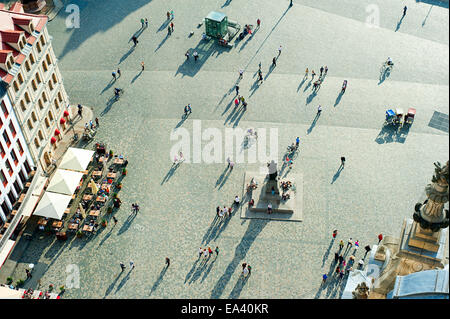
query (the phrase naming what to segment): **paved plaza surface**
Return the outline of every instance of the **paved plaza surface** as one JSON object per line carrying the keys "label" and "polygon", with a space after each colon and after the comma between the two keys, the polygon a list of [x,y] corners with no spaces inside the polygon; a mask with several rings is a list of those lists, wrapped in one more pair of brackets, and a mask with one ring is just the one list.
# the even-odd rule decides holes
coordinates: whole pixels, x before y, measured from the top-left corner
{"label": "paved plaza surface", "polygon": [[[180,0],[87,1],[75,0],[69,2],[80,6],[80,29],[66,29],[67,13],[63,10],[48,26],[70,101],[91,107],[101,123],[95,140],[104,142],[117,154],[124,154],[130,162],[120,195],[124,205],[115,215],[119,221],[115,227],[111,224],[90,239],[72,238],[66,242],[55,241],[53,237],[35,237],[22,257],[15,277],[25,276],[24,267],[32,262],[43,268],[41,286],[66,284],[66,266],[76,264],[80,272],[80,287],[65,290],[64,298],[339,298],[342,285],[321,286],[322,274],[328,272],[340,239],[360,240],[362,246],[377,244],[377,234],[399,236],[403,218],[412,218],[414,205],[425,197],[424,188],[430,181],[434,171],[433,161],[448,161],[448,131],[439,130],[428,125],[435,111],[448,114],[449,51],[448,42],[448,5],[430,1],[364,0],[298,0],[289,8],[289,1],[205,0]],[[278,129],[278,158],[280,162],[288,144],[300,136],[300,151],[292,169],[292,174],[301,174],[303,182],[302,222],[288,222],[241,218],[238,212],[220,226],[214,224],[216,206],[231,205],[235,195],[241,196],[244,172],[261,170],[262,163],[238,163],[224,181],[218,181],[227,166],[224,155],[221,163],[183,163],[173,172],[170,150],[176,142],[169,139],[175,127],[185,128],[192,135],[195,120],[201,120],[201,129],[250,128]],[[223,12],[243,26],[261,19],[261,26],[251,38],[247,36],[231,49],[199,41],[205,26],[196,27],[208,13],[214,10]],[[386,108],[417,108],[416,118],[406,138],[380,137]],[[311,76],[302,82],[306,67],[318,73],[323,64],[330,69],[317,95],[312,95]],[[240,68],[245,70],[239,87],[248,104],[246,113],[233,112],[234,88]],[[197,259],[198,248],[220,247],[220,254],[205,263]],[[390,76],[379,84],[380,67],[389,55],[396,64]],[[142,17],[149,18],[149,25],[142,33],[134,51],[129,38],[139,29]],[[374,4],[379,11],[379,28],[365,24]],[[174,34],[167,36],[166,13],[174,9]],[[252,274],[245,282],[240,279],[242,262],[252,265]],[[181,118],[184,106],[190,102],[194,112],[182,123]],[[195,47],[200,59],[186,61],[185,51]],[[114,86],[126,91],[119,101],[112,103]],[[136,201],[142,208],[135,218],[129,218],[131,205]],[[111,73],[119,66],[123,74],[115,83],[111,83]],[[260,61],[265,82],[255,86]],[[283,50],[271,72],[270,64],[281,44]],[[338,97],[344,79],[348,80],[347,93]],[[324,110],[318,120],[313,122],[319,103]],[[346,157],[345,168],[338,174],[341,155]],[[165,271],[164,257],[170,257],[172,265]],[[404,4],[409,7],[406,16],[400,21]],[[338,228],[337,240],[333,243],[331,233]],[[130,271],[128,264],[131,258],[137,267]],[[120,274],[120,261],[128,268]],[[357,258],[362,257],[364,248],[360,248]],[[141,61],[145,61],[145,70],[141,72]]]}

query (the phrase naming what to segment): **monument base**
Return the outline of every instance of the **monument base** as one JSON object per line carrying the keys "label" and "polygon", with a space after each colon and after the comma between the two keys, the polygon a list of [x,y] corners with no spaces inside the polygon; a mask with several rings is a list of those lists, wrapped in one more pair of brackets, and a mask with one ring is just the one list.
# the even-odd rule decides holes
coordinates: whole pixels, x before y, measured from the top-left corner
{"label": "monument base", "polygon": [[[299,222],[303,220],[302,212],[303,204],[303,178],[302,174],[289,174],[289,176],[278,181],[269,181],[268,175],[255,172],[244,172],[243,201],[241,208],[241,218],[252,219],[261,219],[289,221],[295,221]],[[280,181],[290,181],[293,185],[288,192],[291,197],[285,201],[281,200],[281,194],[271,195],[272,182],[282,183]],[[247,194],[247,186],[253,178],[258,183],[258,187]],[[267,213],[267,209],[269,202],[272,204],[272,214]],[[252,198],[255,204],[250,208],[248,203]],[[279,192],[282,192],[281,187]]]}

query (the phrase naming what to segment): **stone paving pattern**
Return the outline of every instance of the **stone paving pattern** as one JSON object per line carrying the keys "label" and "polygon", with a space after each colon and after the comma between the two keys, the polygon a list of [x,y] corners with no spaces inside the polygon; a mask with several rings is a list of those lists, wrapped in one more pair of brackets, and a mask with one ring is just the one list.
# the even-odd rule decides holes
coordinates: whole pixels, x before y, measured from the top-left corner
{"label": "stone paving pattern", "polygon": [[[289,1],[207,0],[176,0],[90,1],[69,1],[80,6],[81,25],[80,29],[67,29],[65,9],[48,25],[70,102],[92,106],[101,124],[95,140],[106,142],[115,152],[125,154],[130,162],[121,193],[123,205],[116,215],[120,222],[114,227],[110,224],[89,240],[74,238],[64,243],[36,236],[20,261],[14,277],[25,277],[24,267],[31,262],[44,266],[41,286],[65,284],[67,264],[77,264],[80,270],[80,289],[67,289],[64,298],[339,298],[338,285],[320,289],[322,274],[328,271],[339,240],[359,239],[362,246],[376,244],[378,234],[398,236],[404,218],[411,217],[415,203],[424,198],[424,190],[434,171],[433,161],[448,161],[448,133],[427,126],[434,112],[448,113],[448,53],[448,8],[415,1],[369,0],[304,0],[287,10]],[[238,164],[220,189],[214,185],[227,164],[181,164],[171,177],[167,175],[172,164],[169,152],[174,142],[169,140],[171,130],[179,124],[186,103],[192,103],[193,112],[181,126],[192,132],[192,121],[199,118],[203,127],[278,128],[280,160],[287,145],[300,135],[302,148],[291,172],[303,175],[303,221],[299,223],[241,219],[236,215],[219,229],[211,229],[217,205],[229,205],[240,192],[244,171],[259,171],[260,164]],[[212,10],[221,11],[242,25],[262,20],[261,28],[231,49],[200,43],[201,29],[196,26]],[[378,139],[387,107],[417,108],[416,120],[402,144],[394,139]],[[239,89],[248,102],[248,110],[241,116],[231,116],[235,82],[240,68],[246,69]],[[320,65],[328,65],[329,72],[317,96],[310,95],[312,83],[302,80],[306,67],[319,73]],[[220,246],[220,255],[203,266],[197,259],[198,247]],[[380,28],[366,27],[367,7],[374,3],[380,10]],[[390,77],[379,84],[379,68],[389,55],[396,64]],[[130,37],[139,29],[142,16],[151,22],[139,37],[139,45],[131,51]],[[239,278],[243,261],[253,266],[251,277],[244,284]],[[167,38],[166,11],[174,9],[174,34]],[[186,49],[198,47],[199,61],[184,61]],[[266,79],[259,89],[254,84],[259,61]],[[110,104],[114,86],[124,88],[125,93],[118,102]],[[141,209],[135,219],[128,219],[132,202],[139,202]],[[276,56],[279,45],[284,46],[276,67],[268,74],[272,58]],[[119,65],[123,76],[112,85],[111,73]],[[338,99],[343,79],[349,80],[346,94]],[[320,103],[324,109],[315,126],[311,125]],[[341,155],[347,158],[345,169],[337,176]],[[409,12],[395,32],[405,3]],[[169,270],[163,271],[165,256],[172,258]],[[333,229],[340,230],[336,242],[330,241]],[[136,263],[136,268],[129,273],[129,259]],[[145,61],[146,70],[140,74],[140,61]],[[121,275],[119,261],[128,266]]]}

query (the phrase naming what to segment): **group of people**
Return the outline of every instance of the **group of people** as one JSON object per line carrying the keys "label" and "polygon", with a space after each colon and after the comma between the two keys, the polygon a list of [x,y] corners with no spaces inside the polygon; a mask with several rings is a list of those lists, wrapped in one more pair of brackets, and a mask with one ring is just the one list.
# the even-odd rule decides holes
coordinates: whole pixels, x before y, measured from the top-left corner
{"label": "group of people", "polygon": [[232,208],[233,207],[229,207],[225,206],[222,208],[219,207],[221,206],[217,206],[216,209],[216,213],[219,218],[222,218],[231,216]]}
{"label": "group of people", "polygon": [[136,203],[132,203],[131,207],[132,209],[132,213],[136,214],[138,213],[140,208],[138,204]]}
{"label": "group of people", "polygon": [[[203,257],[205,260],[210,258],[214,253],[211,247],[204,248],[200,247],[198,253],[198,257],[199,259]],[[217,257],[219,253],[219,248],[217,245],[215,249],[216,257]]]}

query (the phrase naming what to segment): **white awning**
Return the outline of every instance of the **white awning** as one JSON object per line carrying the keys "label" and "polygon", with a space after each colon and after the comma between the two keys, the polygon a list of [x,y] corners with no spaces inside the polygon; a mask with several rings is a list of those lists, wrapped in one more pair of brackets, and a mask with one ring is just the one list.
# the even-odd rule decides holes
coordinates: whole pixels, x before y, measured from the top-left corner
{"label": "white awning", "polygon": [[33,189],[29,189],[28,192],[32,191],[31,192],[31,195],[27,201],[22,204],[24,206],[22,209],[22,216],[27,217],[31,216],[31,215],[39,200],[40,195],[43,191],[45,185],[48,180],[48,178],[44,176],[40,175],[35,175],[34,179],[36,179],[36,182],[34,184]]}
{"label": "white awning", "polygon": [[83,176],[83,173],[72,171],[61,169],[57,169],[48,186],[46,191],[50,192],[69,195],[73,194],[78,186],[80,181]]}
{"label": "white awning", "polygon": [[3,248],[0,252],[0,266],[1,268],[8,257],[12,250],[15,244],[15,241],[8,239]]}
{"label": "white awning", "polygon": [[60,220],[62,217],[71,199],[72,196],[55,193],[49,192],[45,192],[36,209],[34,215]]}
{"label": "white awning", "polygon": [[76,148],[69,148],[62,159],[59,168],[64,169],[76,171],[85,171],[93,157],[94,151]]}

